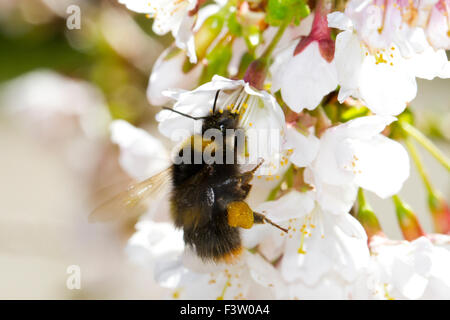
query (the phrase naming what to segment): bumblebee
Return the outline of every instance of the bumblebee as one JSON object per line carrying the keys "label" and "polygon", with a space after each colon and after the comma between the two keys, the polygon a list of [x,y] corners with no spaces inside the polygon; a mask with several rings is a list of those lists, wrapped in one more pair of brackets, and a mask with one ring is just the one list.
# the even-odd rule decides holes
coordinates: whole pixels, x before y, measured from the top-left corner
{"label": "bumblebee", "polygon": [[[111,218],[114,212],[125,213],[136,209],[144,199],[155,198],[163,192],[170,192],[170,206],[172,219],[176,227],[183,229],[184,241],[204,261],[224,262],[231,263],[242,251],[241,237],[239,228],[250,228],[256,223],[269,223],[287,233],[287,230],[277,225],[261,214],[253,211],[245,201],[251,189],[251,181],[257,169],[262,165],[262,161],[251,170],[243,173],[237,162],[237,137],[231,140],[226,137],[227,130],[238,130],[239,114],[226,110],[215,111],[219,90],[215,95],[214,103],[211,114],[204,117],[193,117],[169,108],[165,108],[195,120],[202,120],[202,135],[193,135],[182,145],[178,152],[178,156],[189,160],[174,164],[166,170],[144,181],[132,186],[95,210],[91,216],[92,220],[105,220]],[[219,155],[219,161],[207,162],[203,157],[206,147],[214,155]],[[221,135],[212,139],[204,139],[205,133],[211,129],[217,130]],[[230,154],[234,157],[232,163],[225,158]]]}

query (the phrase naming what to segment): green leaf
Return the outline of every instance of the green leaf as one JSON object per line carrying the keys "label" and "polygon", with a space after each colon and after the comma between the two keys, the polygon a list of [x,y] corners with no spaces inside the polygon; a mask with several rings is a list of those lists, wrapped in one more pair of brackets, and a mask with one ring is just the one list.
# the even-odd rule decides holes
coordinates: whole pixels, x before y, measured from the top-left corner
{"label": "green leaf", "polygon": [[310,9],[305,0],[268,0],[266,22],[273,26],[279,26],[285,22],[299,24],[300,20],[304,18],[310,14]]}
{"label": "green leaf", "polygon": [[268,2],[267,9],[266,22],[273,26],[278,26],[282,24],[282,22],[288,18],[289,8],[286,4],[287,0],[269,0]]}
{"label": "green leaf", "polygon": [[242,36],[242,27],[240,23],[238,21],[236,16],[236,12],[232,12],[228,18],[227,24],[229,32],[229,33],[238,37]]}
{"label": "green leaf", "polygon": [[203,69],[202,74],[200,80],[200,84],[206,83],[211,80],[214,75],[218,75],[226,77],[228,76],[228,65],[231,60],[232,56],[232,41],[231,36],[223,39],[208,53],[206,57],[207,61],[207,66]]}

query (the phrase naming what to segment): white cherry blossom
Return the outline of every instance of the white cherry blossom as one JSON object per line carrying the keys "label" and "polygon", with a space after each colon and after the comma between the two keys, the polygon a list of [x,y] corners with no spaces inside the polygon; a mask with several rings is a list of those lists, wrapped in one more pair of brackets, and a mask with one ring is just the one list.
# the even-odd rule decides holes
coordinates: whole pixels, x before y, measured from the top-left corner
{"label": "white cherry blossom", "polygon": [[175,38],[179,30],[185,19],[189,19],[188,14],[189,11],[195,8],[198,0],[168,1],[164,1],[158,0],[154,1],[140,0],[119,0],[119,2],[125,5],[130,10],[140,13],[148,14],[150,17],[155,19],[153,26],[154,32],[161,35],[165,34],[171,31]]}
{"label": "white cherry blossom", "polygon": [[319,142],[313,136],[304,137],[300,132],[290,131],[288,143],[303,142],[298,143],[291,160],[295,164],[305,167],[305,181],[314,186],[316,198],[322,209],[328,212],[348,212],[356,197],[356,193],[358,186],[373,192],[381,197],[385,198],[397,193],[409,175],[409,159],[405,149],[399,143],[379,134],[389,124],[396,119],[394,117],[368,116],[351,120],[343,124],[327,129],[320,138]]}
{"label": "white cherry blossom", "polygon": [[[168,148],[192,135],[202,133],[203,119],[214,112],[234,114],[245,134],[245,147],[239,154],[250,166],[265,160],[255,175],[277,175],[251,181],[252,190],[245,200],[252,209],[289,230],[286,234],[268,224],[258,224],[249,229],[241,229],[242,253],[231,263],[204,261],[184,242],[182,229],[175,227],[171,220],[169,193],[155,199],[136,225],[136,231],[129,241],[126,250],[132,261],[145,267],[160,286],[167,289],[168,298],[181,299],[450,299],[450,236],[432,234],[412,241],[393,241],[378,235],[368,239],[363,225],[349,213],[355,201],[359,188],[370,191],[384,199],[398,194],[409,175],[409,157],[402,145],[384,135],[386,129],[417,95],[417,79],[450,78],[450,65],[445,50],[450,49],[449,24],[450,0],[348,0],[344,12],[327,13],[337,5],[331,1],[316,1],[314,14],[305,19],[300,27],[280,28],[261,24],[267,8],[251,6],[247,3],[219,3],[207,6],[200,0],[174,0],[150,2],[143,0],[118,0],[130,9],[153,18],[153,30],[160,35],[171,32],[176,43],[160,55],[150,76],[147,96],[151,104],[161,106],[174,100],[173,110],[163,110],[156,115],[159,133],[171,139],[167,147],[154,136],[122,120],[111,123],[111,139],[120,149],[119,164],[132,177],[142,181],[171,165]],[[256,56],[241,81],[215,75],[211,81],[197,87],[213,64],[207,51],[219,43],[232,45],[231,62],[225,66],[232,76],[242,70],[240,63],[244,52]],[[354,105],[367,107],[369,116],[361,116],[340,124],[333,115],[325,125],[313,111],[330,92],[330,110],[337,109],[340,115]],[[220,11],[225,27],[210,33],[204,19]],[[203,25],[209,37],[200,51],[204,59],[197,61],[195,43],[203,33],[196,33]],[[194,66],[184,74],[186,56]],[[338,29],[336,40],[332,39],[329,27]],[[265,83],[270,89],[278,99],[262,89]],[[281,100],[290,110],[282,110],[277,99]]]}
{"label": "white cherry blossom", "polygon": [[203,262],[191,251],[184,246],[182,231],[175,229],[172,224],[147,220],[142,220],[136,225],[137,231],[128,242],[127,251],[132,261],[149,269],[154,275],[155,280],[162,286],[171,289],[169,298],[178,299],[265,299],[283,298],[286,290],[279,272],[259,255],[248,252],[244,252],[238,261],[233,264],[216,264]]}
{"label": "white cherry blossom", "polygon": [[341,103],[350,96],[361,99],[373,113],[384,115],[397,115],[403,111],[409,102],[415,98],[417,91],[416,77],[431,79],[437,76],[444,78],[450,77],[450,70],[449,63],[443,50],[434,51],[429,45],[425,43],[420,53],[413,52],[407,58],[402,55],[400,48],[406,44],[393,41],[380,48],[370,47],[366,42],[362,42],[358,35],[360,31],[354,28],[356,22],[339,12],[335,12],[328,15],[329,26],[343,30],[338,35],[336,39],[335,61],[340,89],[338,98]]}
{"label": "white cherry blossom", "polygon": [[199,0],[171,0],[167,1],[161,0],[150,1],[146,0],[119,0],[119,2],[127,6],[128,9],[139,13],[143,13],[154,19],[153,26],[153,30],[156,34],[161,35],[171,32],[175,40],[176,46],[186,51],[191,63],[197,63],[193,33],[203,22],[208,16],[214,13],[219,9],[219,5],[210,5],[198,11],[198,15],[193,15],[189,14],[191,10],[195,9]]}
{"label": "white cherry blossom", "polygon": [[421,237],[411,242],[405,241],[396,241],[376,236],[371,240],[370,244],[374,274],[377,278],[378,284],[378,290],[384,298],[393,299],[450,299],[450,277],[448,270],[450,267],[450,252],[445,248],[435,245],[427,238]]}
{"label": "white cherry blossom", "polygon": [[[447,33],[449,29],[448,18],[450,7],[450,2],[447,0],[436,0],[414,1],[392,0],[388,1],[376,0],[369,0],[365,1],[357,0],[350,0],[345,9],[345,14],[351,18],[360,38],[371,47],[379,49],[389,47],[393,41],[403,48],[399,41],[406,45],[408,49],[418,53],[422,52],[426,45],[425,42],[437,49],[450,49],[450,38]],[[409,54],[412,52],[406,51],[402,53]],[[416,41],[419,34],[420,42]],[[425,41],[422,42],[422,34]]]}
{"label": "white cherry blossom", "polygon": [[334,90],[337,86],[337,75],[334,61],[330,62],[324,59],[320,53],[318,42],[315,41],[310,44],[300,53],[295,54],[294,51],[298,43],[291,44],[285,51],[280,53],[276,58],[281,60],[277,62],[278,69],[272,70],[273,74],[272,91],[275,92],[281,89],[282,98],[292,110],[296,112],[300,112],[304,109],[310,110],[315,109],[325,95]]}
{"label": "white cherry blossom", "polygon": [[182,68],[185,61],[185,55],[181,52],[174,52],[174,48],[168,48],[158,58],[153,67],[149,80],[147,91],[147,98],[152,105],[159,106],[167,104],[171,100],[161,93],[168,88],[177,88],[189,90],[194,88],[198,83],[201,74],[202,68],[200,64],[196,66],[188,72],[183,72]]}
{"label": "white cherry blossom", "polygon": [[[197,117],[204,117],[212,112],[215,95],[220,90],[216,107],[216,111],[221,112],[228,110],[239,114],[239,127],[245,131],[249,151],[250,163],[256,164],[261,157],[266,160],[262,167],[258,170],[257,174],[272,174],[276,172],[282,155],[282,146],[286,132],[286,126],[283,112],[273,96],[265,91],[256,90],[242,80],[232,80],[215,75],[211,81],[191,91],[177,90],[167,90],[164,94],[176,100],[173,109],[186,114]],[[186,134],[199,133],[200,127],[194,120],[164,109],[157,116],[160,132],[171,139],[176,140],[183,136],[182,131]]]}
{"label": "white cherry blossom", "polygon": [[333,214],[323,211],[315,205],[314,191],[305,192],[292,191],[277,200],[263,203],[256,208],[260,212],[265,212],[270,219],[289,228],[289,235],[283,235],[278,232],[268,229],[263,237],[270,237],[270,241],[260,243],[258,248],[261,252],[265,251],[264,245],[271,245],[275,243],[281,258],[278,267],[289,289],[289,297],[295,299],[326,298],[335,299],[339,298],[344,299],[355,298],[363,293],[357,290],[356,284],[364,274],[369,260],[369,253],[367,245],[367,237],[361,225],[350,215],[346,212],[340,212]]}
{"label": "white cherry blossom", "polygon": [[274,63],[271,69],[273,75],[272,86],[272,92],[281,91],[282,98],[291,109],[296,112],[300,112],[304,109],[312,110],[317,106],[325,95],[337,88],[337,74],[333,59],[334,53],[334,43],[331,39],[326,16],[322,16],[321,10],[317,9],[309,35],[291,43],[287,48],[278,54]]}

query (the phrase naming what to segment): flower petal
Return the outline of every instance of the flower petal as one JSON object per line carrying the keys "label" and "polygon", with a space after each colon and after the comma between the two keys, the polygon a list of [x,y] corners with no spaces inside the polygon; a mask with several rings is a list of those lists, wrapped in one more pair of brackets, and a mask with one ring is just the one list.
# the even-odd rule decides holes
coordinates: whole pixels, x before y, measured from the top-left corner
{"label": "flower petal", "polygon": [[334,28],[346,31],[347,30],[352,30],[353,26],[351,19],[347,17],[344,13],[337,11],[331,13],[327,15],[328,26],[331,28]]}
{"label": "flower petal", "polygon": [[279,80],[282,76],[281,85],[275,84],[281,87],[281,92],[283,99],[292,110],[296,112],[300,112],[305,108],[311,110],[317,107],[323,97],[337,87],[337,75],[335,66],[333,61],[330,63],[323,58],[319,50],[319,46],[317,41],[313,41],[301,52],[296,55],[291,57],[280,69],[275,72],[281,72],[281,76],[275,74],[274,78]]}
{"label": "flower petal", "polygon": [[114,143],[118,144],[121,150],[119,160],[121,167],[131,176],[140,180],[150,177],[166,168],[170,165],[168,153],[160,141],[143,130],[135,127],[123,120],[117,120],[112,122],[110,127],[111,131],[111,139]]}
{"label": "flower petal", "polygon": [[169,102],[171,100],[166,96],[161,93],[168,88],[172,88],[193,89],[197,84],[202,70],[201,66],[197,66],[187,73],[182,72],[182,68],[185,58],[184,54],[180,52],[173,57],[168,58],[168,54],[174,50],[173,48],[167,48],[160,56],[155,63],[149,80],[149,84],[147,90],[147,98],[152,105],[159,106],[163,105]]}
{"label": "flower petal", "polygon": [[257,212],[266,213],[267,217],[275,222],[281,222],[296,218],[302,218],[313,210],[314,206],[314,200],[312,193],[308,192],[304,193],[293,190],[288,193],[277,200],[265,202],[259,205],[256,209]]}
{"label": "flower petal", "polygon": [[292,149],[293,151],[292,155],[288,159],[298,167],[305,167],[310,165],[315,158],[319,149],[320,144],[318,138],[311,132],[307,137],[292,127],[287,128],[286,141],[286,149]]}
{"label": "flower petal", "polygon": [[355,156],[359,159],[354,169],[356,173],[355,183],[363,188],[374,192],[382,198],[386,198],[399,192],[409,175],[410,168],[408,155],[405,149],[399,143],[388,138],[380,134],[367,141],[361,140],[356,140],[352,141],[352,146],[355,151]]}

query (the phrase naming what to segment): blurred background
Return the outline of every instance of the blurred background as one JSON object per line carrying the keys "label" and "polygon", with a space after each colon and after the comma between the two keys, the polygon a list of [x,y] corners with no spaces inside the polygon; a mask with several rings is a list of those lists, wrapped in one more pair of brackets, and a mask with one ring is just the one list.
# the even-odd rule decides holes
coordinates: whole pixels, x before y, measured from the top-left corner
{"label": "blurred background", "polygon": [[[154,124],[154,116],[158,109],[149,105],[146,98],[146,88],[152,65],[163,49],[172,42],[171,36],[157,37],[152,33],[150,20],[143,15],[135,14],[113,0],[0,0],[0,299],[155,299],[164,297],[165,291],[154,284],[151,273],[129,262],[123,248],[134,229],[135,220],[117,224],[89,224],[87,218],[93,207],[116,191],[113,186],[123,185],[129,180],[118,164],[118,148],[110,142],[108,126],[112,119],[124,119],[157,135]],[[418,81],[419,92],[412,104],[418,126],[432,138],[445,154],[450,155],[450,79],[430,81]],[[411,176],[400,194],[413,206],[426,232],[432,232],[432,224],[426,203],[426,193],[415,168],[412,164]],[[381,221],[382,227],[390,237],[401,239],[392,202],[370,195],[369,199]],[[450,183],[448,173],[427,152],[421,152],[433,182],[446,198],[450,200]],[[81,289],[67,289],[67,267],[77,264],[81,269]],[[66,24],[69,15],[67,8],[76,4],[81,10],[81,28],[69,30]]]}

